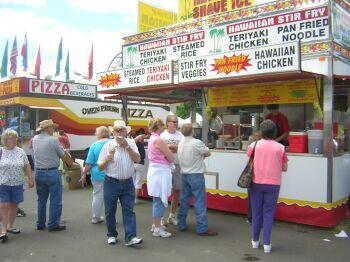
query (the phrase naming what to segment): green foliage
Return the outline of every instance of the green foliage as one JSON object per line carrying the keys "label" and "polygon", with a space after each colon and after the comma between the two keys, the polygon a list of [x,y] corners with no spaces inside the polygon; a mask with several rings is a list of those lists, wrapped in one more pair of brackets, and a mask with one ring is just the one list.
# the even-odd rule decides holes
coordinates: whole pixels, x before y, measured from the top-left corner
{"label": "green foliage", "polygon": [[184,119],[188,118],[190,115],[192,108],[192,102],[183,102],[185,103],[180,103],[176,108],[176,115]]}

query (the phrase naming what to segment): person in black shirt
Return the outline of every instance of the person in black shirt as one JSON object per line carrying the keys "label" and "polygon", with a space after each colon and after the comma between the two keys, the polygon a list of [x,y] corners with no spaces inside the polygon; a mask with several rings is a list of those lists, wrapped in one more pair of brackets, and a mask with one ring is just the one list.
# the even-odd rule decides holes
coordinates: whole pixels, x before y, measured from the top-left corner
{"label": "person in black shirt", "polygon": [[135,171],[133,178],[135,187],[135,204],[139,204],[139,198],[137,197],[141,194],[142,190],[142,179],[144,172],[144,163],[146,152],[145,154],[144,139],[145,134],[139,134],[139,132],[132,131],[129,133],[129,137],[134,139],[135,142],[137,146],[141,159],[142,160],[138,163],[134,163]]}

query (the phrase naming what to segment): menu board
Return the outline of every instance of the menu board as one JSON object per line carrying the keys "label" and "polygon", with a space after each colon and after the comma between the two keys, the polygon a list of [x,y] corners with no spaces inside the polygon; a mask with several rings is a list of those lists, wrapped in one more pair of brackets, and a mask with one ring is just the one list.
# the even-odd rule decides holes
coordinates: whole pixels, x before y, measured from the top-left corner
{"label": "menu board", "polygon": [[275,15],[262,17],[241,21],[236,21],[229,24],[208,28],[194,32],[140,43],[123,46],[123,67],[131,67],[184,59],[192,59],[213,54],[223,53],[253,48],[267,47],[266,46],[297,41],[303,42],[326,40],[330,38],[329,29],[330,25],[328,16],[329,12],[328,6],[320,6],[316,7],[291,12],[291,11]]}
{"label": "menu board", "polygon": [[195,59],[179,60],[179,83],[210,80],[222,79],[250,75],[263,74],[277,72],[284,72],[300,70],[300,52],[299,43],[293,42],[295,43],[290,43],[259,48],[243,50],[230,53],[219,54],[203,57],[199,57]]}
{"label": "menu board", "polygon": [[209,88],[208,93],[208,105],[211,107],[236,106],[241,106],[263,104],[280,104],[303,103],[312,103],[318,100],[317,91],[320,85],[319,81],[315,82],[312,78],[308,80],[302,80],[278,82],[279,83],[249,84],[239,85],[220,88]]}
{"label": "menu board", "polygon": [[143,86],[151,86],[169,84],[173,84],[173,77],[172,62],[166,62],[164,63],[158,63],[155,65],[150,65],[130,68],[126,68],[119,70],[98,73],[97,76],[98,83],[97,90],[100,91],[121,90],[119,89],[133,88]]}

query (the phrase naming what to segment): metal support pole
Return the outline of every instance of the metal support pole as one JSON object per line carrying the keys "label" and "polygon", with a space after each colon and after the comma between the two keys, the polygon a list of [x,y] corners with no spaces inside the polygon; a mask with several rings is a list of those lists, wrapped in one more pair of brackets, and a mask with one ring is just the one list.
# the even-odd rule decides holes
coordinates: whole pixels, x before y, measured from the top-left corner
{"label": "metal support pole", "polygon": [[122,105],[122,111],[123,111],[122,115],[124,122],[125,120],[126,125],[128,125],[128,117],[127,102],[127,97],[126,95],[122,95],[121,97]]}
{"label": "metal support pole", "polygon": [[329,55],[326,59],[327,63],[327,74],[324,78],[323,85],[323,92],[324,126],[323,151],[324,157],[328,158],[327,159],[327,203],[332,203],[333,189],[333,129],[333,96],[334,92],[333,81],[333,57]]}
{"label": "metal support pole", "polygon": [[196,101],[195,99],[192,103],[191,118],[191,122],[192,124],[196,124]]}
{"label": "metal support pole", "polygon": [[207,104],[208,92],[208,88],[203,88],[202,97],[202,140],[207,146],[208,144],[208,137],[209,127],[209,123],[206,110]]}

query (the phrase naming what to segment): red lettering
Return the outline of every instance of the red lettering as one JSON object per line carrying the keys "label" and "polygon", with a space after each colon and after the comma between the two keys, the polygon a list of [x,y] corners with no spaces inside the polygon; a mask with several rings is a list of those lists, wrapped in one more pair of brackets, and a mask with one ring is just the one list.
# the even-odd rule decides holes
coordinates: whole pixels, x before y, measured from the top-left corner
{"label": "red lettering", "polygon": [[232,0],[231,10],[232,8],[232,10],[241,8],[246,7],[252,6],[252,4],[250,0]]}
{"label": "red lettering", "polygon": [[40,82],[36,80],[33,80],[32,83],[32,90],[30,91],[34,92],[37,86],[38,87],[40,83]]}
{"label": "red lettering", "polygon": [[55,88],[54,93],[57,94],[61,94],[61,91],[60,93],[59,88],[61,84],[59,83],[55,83]]}
{"label": "red lettering", "polygon": [[53,93],[51,89],[51,87],[53,83],[51,82],[46,82],[46,89],[45,93],[51,93],[49,94]]}
{"label": "red lettering", "polygon": [[64,84],[62,88],[62,94],[70,95],[69,94],[69,85],[68,84]]}

